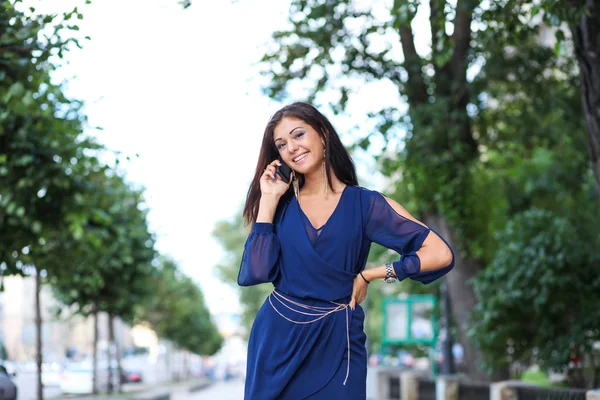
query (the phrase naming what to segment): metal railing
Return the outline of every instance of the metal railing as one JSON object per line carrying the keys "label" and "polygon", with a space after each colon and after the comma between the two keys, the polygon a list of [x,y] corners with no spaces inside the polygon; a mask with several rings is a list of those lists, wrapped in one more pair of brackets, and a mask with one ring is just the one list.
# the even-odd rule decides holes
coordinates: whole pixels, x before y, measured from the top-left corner
{"label": "metal railing", "polygon": [[586,400],[586,390],[582,389],[545,388],[539,387],[517,387],[516,390],[519,400]]}

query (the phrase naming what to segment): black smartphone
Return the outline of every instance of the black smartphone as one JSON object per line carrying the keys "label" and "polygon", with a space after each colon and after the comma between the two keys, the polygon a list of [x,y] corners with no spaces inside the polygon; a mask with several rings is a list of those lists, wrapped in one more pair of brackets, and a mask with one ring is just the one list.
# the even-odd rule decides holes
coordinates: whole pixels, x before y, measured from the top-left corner
{"label": "black smartphone", "polygon": [[276,168],[276,172],[281,178],[285,183],[289,183],[291,178],[292,170],[288,165],[283,162],[284,161],[278,160],[281,162],[281,166],[277,166]]}

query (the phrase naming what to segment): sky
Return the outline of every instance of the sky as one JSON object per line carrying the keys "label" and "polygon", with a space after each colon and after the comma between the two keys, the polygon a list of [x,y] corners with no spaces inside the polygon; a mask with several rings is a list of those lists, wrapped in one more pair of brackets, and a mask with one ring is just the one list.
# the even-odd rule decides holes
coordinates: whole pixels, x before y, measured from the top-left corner
{"label": "sky", "polygon": [[[88,5],[82,0],[67,0],[43,3],[38,0],[29,0],[41,12],[64,11],[76,5],[85,17],[79,24],[81,37],[88,35],[92,40],[83,42],[83,49],[72,51],[65,57],[68,62],[54,75],[57,80],[68,79],[67,94],[86,103],[85,111],[91,126],[101,126],[102,130],[89,129],[88,133],[93,135],[108,148],[131,158],[125,165],[128,180],[145,185],[150,227],[157,235],[156,249],[172,257],[201,286],[212,314],[240,311],[236,290],[218,280],[213,268],[222,257],[222,250],[210,235],[217,221],[231,218],[241,207],[255,168],[264,127],[271,115],[283,105],[268,99],[261,91],[258,62],[271,38],[272,31],[286,27],[289,0],[261,0],[260,7],[250,0],[220,1],[194,1],[191,7],[185,10],[174,0],[97,0]],[[366,113],[398,101],[397,89],[375,82],[360,88],[349,105],[350,113],[355,117],[331,119],[340,134],[366,119]],[[369,174],[369,163],[359,161],[359,175]]]}

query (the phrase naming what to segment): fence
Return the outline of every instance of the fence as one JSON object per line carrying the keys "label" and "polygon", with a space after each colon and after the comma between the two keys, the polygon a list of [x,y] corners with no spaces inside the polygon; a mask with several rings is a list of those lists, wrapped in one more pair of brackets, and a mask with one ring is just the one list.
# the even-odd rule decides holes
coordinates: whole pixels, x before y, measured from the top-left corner
{"label": "fence", "polygon": [[429,376],[418,375],[411,371],[386,369],[377,372],[377,395],[376,400],[592,400],[600,400],[600,391],[588,391],[581,389],[549,388],[535,386],[516,381],[497,382],[492,384],[481,382],[472,382],[461,380],[455,376],[442,376],[435,379]]}
{"label": "fence", "polygon": [[517,387],[516,392],[519,400],[586,400],[586,390],[578,389],[541,388],[537,387]]}

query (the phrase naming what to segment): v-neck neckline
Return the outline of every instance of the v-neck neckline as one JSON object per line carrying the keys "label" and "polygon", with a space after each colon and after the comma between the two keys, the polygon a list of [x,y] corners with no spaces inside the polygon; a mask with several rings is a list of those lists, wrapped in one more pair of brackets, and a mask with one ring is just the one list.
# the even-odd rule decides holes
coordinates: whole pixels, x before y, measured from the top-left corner
{"label": "v-neck neckline", "polygon": [[298,199],[296,199],[296,203],[300,212],[304,217],[307,221],[309,226],[314,230],[314,231],[323,233],[322,232],[324,228],[330,221],[336,213],[342,201],[344,195],[349,185],[346,185],[342,191],[342,192],[334,209],[325,222],[325,223],[318,228],[315,228],[313,223],[310,220],[303,210]]}

